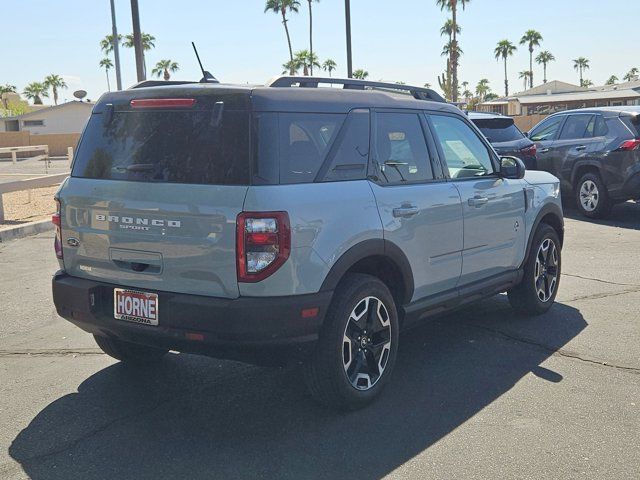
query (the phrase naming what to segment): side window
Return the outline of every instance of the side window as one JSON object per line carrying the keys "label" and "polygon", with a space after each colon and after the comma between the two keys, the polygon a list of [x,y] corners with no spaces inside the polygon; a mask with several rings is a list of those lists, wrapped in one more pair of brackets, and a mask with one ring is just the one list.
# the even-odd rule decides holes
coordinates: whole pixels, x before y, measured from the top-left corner
{"label": "side window", "polygon": [[567,119],[560,135],[559,139],[563,140],[574,139],[579,139],[592,136],[587,132],[587,128],[593,116],[584,114],[579,114],[577,115],[570,115]]}
{"label": "side window", "polygon": [[608,128],[602,116],[600,115],[596,115],[595,118],[595,122],[594,135],[595,137],[606,136],[609,132]]}
{"label": "side window", "polygon": [[473,129],[462,120],[451,116],[437,115],[430,116],[436,138],[441,147],[451,178],[462,178],[489,175],[494,173],[490,152]]}
{"label": "side window", "polygon": [[562,122],[563,118],[562,116],[558,116],[544,121],[538,126],[532,130],[529,136],[531,140],[535,142],[539,141],[552,140],[554,139],[559,128]]}
{"label": "side window", "polygon": [[423,130],[418,114],[408,113],[378,113],[376,117],[376,146],[378,166],[381,180],[387,183],[412,183],[430,180],[434,178]]}
{"label": "side window", "polygon": [[329,154],[331,159],[322,181],[340,181],[366,179],[369,151],[369,139],[370,123],[368,110],[355,110],[350,113]]}

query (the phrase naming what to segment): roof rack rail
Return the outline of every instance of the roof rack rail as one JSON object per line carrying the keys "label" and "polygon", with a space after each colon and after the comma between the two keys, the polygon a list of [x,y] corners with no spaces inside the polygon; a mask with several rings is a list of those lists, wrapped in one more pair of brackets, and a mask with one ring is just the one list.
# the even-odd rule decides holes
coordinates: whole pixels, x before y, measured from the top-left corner
{"label": "roof rack rail", "polygon": [[167,81],[163,80],[145,80],[133,85],[128,89],[133,89],[150,87],[172,85],[195,84],[200,82],[192,81],[187,81],[171,80]]}
{"label": "roof rack rail", "polygon": [[350,78],[317,77],[305,76],[280,76],[269,81],[266,86],[271,87],[291,87],[297,84],[301,87],[312,88],[317,88],[319,84],[331,84],[342,85],[344,89],[355,89],[359,90],[374,89],[405,92],[411,95],[416,99],[433,101],[445,103],[445,99],[432,89],[401,84],[363,80]]}

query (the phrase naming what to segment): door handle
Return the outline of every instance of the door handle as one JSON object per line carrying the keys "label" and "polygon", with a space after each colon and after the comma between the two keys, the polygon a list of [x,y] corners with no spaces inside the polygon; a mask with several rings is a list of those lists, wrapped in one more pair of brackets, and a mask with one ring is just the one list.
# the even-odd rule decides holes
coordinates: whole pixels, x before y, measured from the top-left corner
{"label": "door handle", "polygon": [[473,206],[477,208],[482,206],[488,203],[488,197],[474,196],[473,198],[469,198],[468,200],[468,204],[469,206]]}
{"label": "door handle", "polygon": [[538,151],[541,153],[545,153],[549,152],[549,148],[543,148]]}
{"label": "door handle", "polygon": [[393,216],[397,218],[400,217],[410,217],[419,213],[418,207],[411,205],[404,205],[393,209]]}
{"label": "door handle", "polygon": [[582,151],[586,149],[586,146],[584,145],[579,145],[581,146],[577,146],[576,149],[578,151]]}

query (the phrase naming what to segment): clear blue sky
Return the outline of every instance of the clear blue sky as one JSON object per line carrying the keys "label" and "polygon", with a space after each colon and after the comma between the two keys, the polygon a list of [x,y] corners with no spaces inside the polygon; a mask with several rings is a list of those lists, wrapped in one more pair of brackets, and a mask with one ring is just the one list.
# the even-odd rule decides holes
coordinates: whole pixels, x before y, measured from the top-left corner
{"label": "clear blue sky", "polygon": [[[516,44],[526,29],[535,28],[545,37],[541,48],[550,50],[557,60],[549,66],[548,78],[578,83],[571,59],[581,56],[591,59],[591,69],[584,75],[597,85],[603,83],[612,73],[621,78],[631,67],[640,65],[637,53],[637,20],[640,16],[640,0],[472,0],[458,16],[463,30],[459,41],[465,55],[461,58],[460,79],[475,85],[480,78],[488,78],[493,91],[503,93],[503,68],[493,57],[494,44],[505,37]],[[264,0],[139,0],[142,29],[156,36],[156,48],[147,54],[148,71],[159,59],[169,58],[179,63],[180,69],[174,79],[198,79],[200,75],[189,41],[195,41],[207,69],[224,82],[260,83],[281,72],[288,55],[284,30],[278,16],[263,13]],[[41,80],[46,74],[55,73],[65,77],[70,88],[61,95],[70,100],[72,90],[84,88],[93,100],[106,90],[105,74],[97,65],[102,56],[97,42],[111,31],[109,0],[23,0],[2,2],[2,26],[0,30],[0,84],[13,83],[21,91],[28,82]],[[437,86],[437,76],[445,69],[445,59],[439,55],[445,40],[438,32],[447,17],[435,4],[435,0],[352,0],[353,68],[366,68],[371,78]],[[314,6],[314,49],[322,60],[331,56],[338,64],[337,76],[346,74],[343,0],[322,0]],[[300,12],[289,21],[294,50],[308,48],[307,0],[302,0]],[[523,89],[517,73],[528,68],[528,52],[525,46],[521,46],[508,63],[511,92]],[[116,0],[119,33],[131,32],[130,0]],[[129,49],[121,49],[124,86],[135,83],[134,53]],[[537,84],[542,78],[542,68],[534,64]]]}

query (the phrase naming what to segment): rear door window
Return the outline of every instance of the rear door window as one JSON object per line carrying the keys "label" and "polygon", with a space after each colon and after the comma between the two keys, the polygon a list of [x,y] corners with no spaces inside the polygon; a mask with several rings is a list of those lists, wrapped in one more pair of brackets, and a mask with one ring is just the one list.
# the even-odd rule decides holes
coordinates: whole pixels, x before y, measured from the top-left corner
{"label": "rear door window", "polygon": [[434,177],[424,132],[418,114],[412,113],[402,113],[380,112],[376,114],[376,143],[378,176],[382,183],[391,184],[416,183],[434,179]]}
{"label": "rear door window", "polygon": [[319,174],[323,181],[336,181],[357,180],[366,178],[369,153],[369,142],[370,120],[369,111],[363,109],[350,112],[329,154],[329,159]]}
{"label": "rear door window", "polygon": [[523,138],[523,135],[510,118],[503,119],[485,119],[473,120],[473,122],[481,131],[488,141],[495,143],[509,142],[519,140]]}
{"label": "rear door window", "polygon": [[547,141],[555,139],[559,128],[561,125],[564,118],[563,116],[556,117],[545,120],[539,125],[532,130],[530,134],[530,139],[535,142],[542,141]]}
{"label": "rear door window", "polygon": [[122,180],[146,182],[228,185],[248,184],[250,159],[250,126],[248,111],[223,110],[215,120],[212,110],[157,110],[153,111],[121,111],[92,114],[78,149],[71,176],[105,180]]}
{"label": "rear door window", "polygon": [[561,133],[559,138],[560,140],[579,139],[593,136],[586,130],[594,115],[582,114],[578,114],[576,115],[570,115],[567,119]]}

